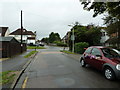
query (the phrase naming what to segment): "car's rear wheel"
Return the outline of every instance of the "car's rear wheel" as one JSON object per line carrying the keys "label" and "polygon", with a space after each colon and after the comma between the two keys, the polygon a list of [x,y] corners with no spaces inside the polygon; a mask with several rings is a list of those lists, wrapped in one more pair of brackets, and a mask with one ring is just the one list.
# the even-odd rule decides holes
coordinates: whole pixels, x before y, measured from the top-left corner
{"label": "car's rear wheel", "polygon": [[111,80],[115,80],[115,74],[113,70],[109,67],[108,67],[104,69],[104,75],[106,79]]}
{"label": "car's rear wheel", "polygon": [[85,61],[84,61],[82,58],[80,62],[82,67],[85,67],[86,65]]}

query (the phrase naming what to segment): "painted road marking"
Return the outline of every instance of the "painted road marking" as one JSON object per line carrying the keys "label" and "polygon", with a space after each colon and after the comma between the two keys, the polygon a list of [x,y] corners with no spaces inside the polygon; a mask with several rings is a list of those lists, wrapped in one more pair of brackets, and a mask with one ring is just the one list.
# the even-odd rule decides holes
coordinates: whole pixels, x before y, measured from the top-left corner
{"label": "painted road marking", "polygon": [[63,52],[41,52],[41,54],[56,54],[61,53]]}
{"label": "painted road marking", "polygon": [[22,85],[22,88],[26,88],[27,80],[28,82],[28,77],[26,77]]}

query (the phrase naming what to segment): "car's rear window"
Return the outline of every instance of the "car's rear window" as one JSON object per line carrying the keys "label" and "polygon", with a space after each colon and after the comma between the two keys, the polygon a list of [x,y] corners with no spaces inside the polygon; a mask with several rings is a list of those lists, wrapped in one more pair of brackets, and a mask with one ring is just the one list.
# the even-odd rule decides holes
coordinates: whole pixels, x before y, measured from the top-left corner
{"label": "car's rear window", "polygon": [[110,48],[103,48],[101,49],[105,57],[110,58],[120,58],[120,55],[114,50]]}

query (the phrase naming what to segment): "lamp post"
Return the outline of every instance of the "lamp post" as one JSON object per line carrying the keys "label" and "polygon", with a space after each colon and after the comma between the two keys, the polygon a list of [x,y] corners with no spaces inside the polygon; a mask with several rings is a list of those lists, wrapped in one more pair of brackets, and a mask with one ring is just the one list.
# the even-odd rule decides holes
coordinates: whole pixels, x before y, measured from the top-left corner
{"label": "lamp post", "polygon": [[[71,38],[72,42],[72,51],[74,54],[74,43],[75,37],[74,32],[74,28],[72,30],[72,34]],[[67,26],[73,27],[75,26],[71,25],[69,25]]]}

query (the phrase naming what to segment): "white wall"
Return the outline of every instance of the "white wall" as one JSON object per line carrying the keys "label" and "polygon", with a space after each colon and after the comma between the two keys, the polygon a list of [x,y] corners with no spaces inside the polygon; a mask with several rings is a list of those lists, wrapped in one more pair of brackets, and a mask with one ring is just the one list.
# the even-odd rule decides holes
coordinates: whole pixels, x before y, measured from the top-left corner
{"label": "white wall", "polygon": [[27,44],[28,44],[32,43],[35,44],[35,40],[27,40]]}
{"label": "white wall", "polygon": [[5,37],[9,36],[10,32],[8,28],[5,34]]}
{"label": "white wall", "polygon": [[[35,35],[23,35],[22,38],[25,42],[25,43],[30,44],[31,43],[35,44],[35,40],[27,40],[27,37],[31,37]],[[21,39],[21,35],[8,35],[13,37],[16,38],[19,42]]]}
{"label": "white wall", "polygon": [[[8,35],[11,36],[17,39],[18,40],[20,40],[21,39],[21,35]],[[22,35],[22,39],[24,40],[27,40],[27,37],[31,37],[31,35]]]}
{"label": "white wall", "polygon": [[105,43],[105,40],[106,42],[109,38],[109,36],[108,36],[106,31],[103,29],[101,29],[102,35],[100,42],[101,43]]}

